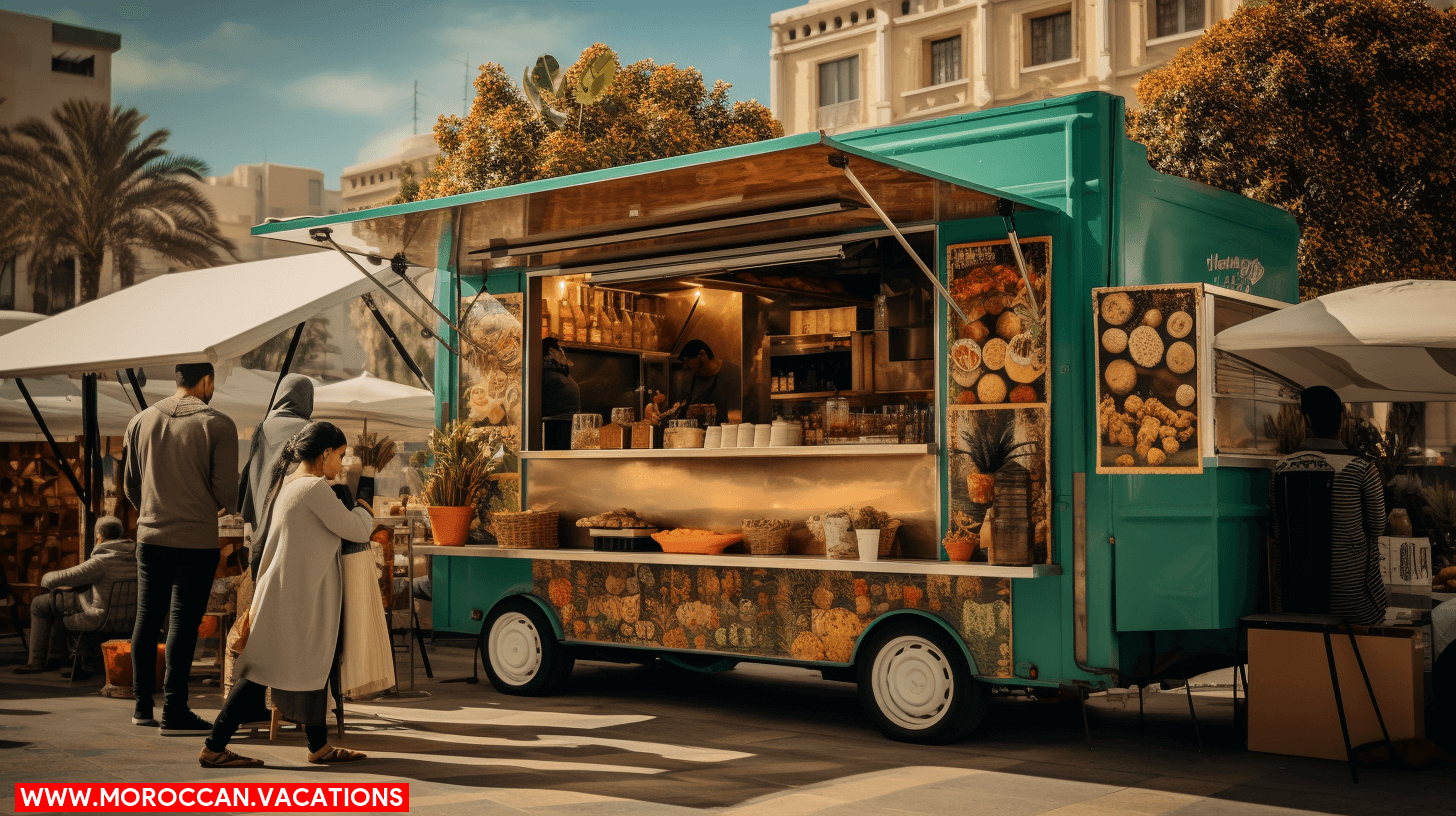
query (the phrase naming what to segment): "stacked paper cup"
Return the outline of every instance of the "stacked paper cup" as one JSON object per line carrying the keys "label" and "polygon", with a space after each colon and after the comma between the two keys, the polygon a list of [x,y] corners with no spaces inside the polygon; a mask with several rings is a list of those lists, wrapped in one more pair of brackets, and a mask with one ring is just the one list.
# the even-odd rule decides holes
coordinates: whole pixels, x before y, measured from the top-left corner
{"label": "stacked paper cup", "polygon": [[721,448],[734,448],[738,447],[738,443],[740,424],[725,424],[721,426]]}
{"label": "stacked paper cup", "polygon": [[770,446],[772,433],[772,426],[769,424],[758,424],[753,426],[754,430],[753,441],[753,447],[760,448],[765,448]]}
{"label": "stacked paper cup", "polygon": [[797,444],[793,438],[793,429],[799,427],[798,424],[780,420],[776,420],[771,424],[770,447],[776,447],[791,446]]}
{"label": "stacked paper cup", "polygon": [[737,443],[737,447],[742,448],[750,448],[755,446],[756,425],[749,423],[742,423],[739,427],[739,433]]}
{"label": "stacked paper cup", "polygon": [[721,447],[721,443],[723,436],[723,428],[719,425],[713,425],[706,428],[705,435],[704,448],[716,449]]}

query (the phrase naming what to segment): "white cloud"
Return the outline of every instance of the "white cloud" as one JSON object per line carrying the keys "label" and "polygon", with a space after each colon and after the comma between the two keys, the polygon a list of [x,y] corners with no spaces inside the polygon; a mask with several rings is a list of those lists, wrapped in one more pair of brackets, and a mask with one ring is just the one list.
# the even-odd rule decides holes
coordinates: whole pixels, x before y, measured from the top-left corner
{"label": "white cloud", "polygon": [[174,56],[167,56],[159,59],[147,56],[137,50],[117,52],[113,62],[112,77],[113,89],[121,91],[172,90],[211,90],[238,79],[238,74],[182,60]]}
{"label": "white cloud", "polygon": [[407,125],[390,128],[380,132],[370,138],[357,152],[354,160],[355,164],[377,160],[393,155],[398,149],[401,141],[412,135],[412,127]]}
{"label": "white cloud", "polygon": [[260,41],[260,31],[252,25],[224,21],[210,35],[166,49],[145,36],[128,30],[124,34],[124,46],[113,59],[113,87],[122,91],[163,90],[211,90],[240,79],[241,71],[221,69],[204,61],[215,61],[219,54],[246,52]]}
{"label": "white cloud", "polygon": [[293,81],[283,88],[283,93],[294,106],[331,110],[336,112],[386,117],[394,115],[406,105],[412,91],[411,83],[383,79],[368,71],[326,71]]}
{"label": "white cloud", "polygon": [[483,63],[494,62],[503,66],[508,76],[517,77],[542,54],[551,53],[565,66],[575,62],[580,52],[566,53],[573,43],[589,44],[586,34],[589,20],[584,16],[563,16],[555,12],[549,15],[499,8],[485,10],[461,9],[451,15],[452,25],[436,30],[433,35],[448,55],[463,59],[468,55],[472,72]]}

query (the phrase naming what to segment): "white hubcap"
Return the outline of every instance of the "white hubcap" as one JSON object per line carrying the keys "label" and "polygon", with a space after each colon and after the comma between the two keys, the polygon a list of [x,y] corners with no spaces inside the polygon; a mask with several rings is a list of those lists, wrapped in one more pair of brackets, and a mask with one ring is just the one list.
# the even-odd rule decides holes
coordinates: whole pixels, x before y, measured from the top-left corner
{"label": "white hubcap", "polygon": [[524,685],[532,680],[541,669],[543,660],[541,637],[536,627],[523,613],[505,613],[494,622],[489,636],[488,655],[495,673],[504,681],[514,686]]}
{"label": "white hubcap", "polygon": [[955,693],[954,677],[949,660],[934,643],[918,636],[901,636],[887,643],[875,657],[871,679],[871,686],[879,710],[897,726],[912,730],[922,730],[933,726],[942,720],[949,709]]}

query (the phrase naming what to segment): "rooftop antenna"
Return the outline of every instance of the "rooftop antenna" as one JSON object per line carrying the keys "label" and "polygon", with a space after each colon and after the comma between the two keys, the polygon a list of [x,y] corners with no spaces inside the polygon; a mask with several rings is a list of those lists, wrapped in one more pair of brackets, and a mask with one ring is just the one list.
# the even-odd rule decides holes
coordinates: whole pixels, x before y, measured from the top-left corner
{"label": "rooftop antenna", "polygon": [[470,74],[470,60],[468,51],[464,61],[464,83],[462,99],[462,117],[468,116],[469,99],[471,83]]}
{"label": "rooftop antenna", "polygon": [[419,95],[418,84],[418,80],[414,80],[413,105],[413,127],[412,131],[414,135],[418,135],[418,99]]}

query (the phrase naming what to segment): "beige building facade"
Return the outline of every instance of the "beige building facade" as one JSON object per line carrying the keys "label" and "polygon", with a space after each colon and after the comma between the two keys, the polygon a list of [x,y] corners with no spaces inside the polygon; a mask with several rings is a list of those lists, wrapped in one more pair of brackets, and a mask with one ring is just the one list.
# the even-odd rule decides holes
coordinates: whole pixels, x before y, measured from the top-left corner
{"label": "beige building facade", "polygon": [[[41,17],[0,10],[0,126],[12,126],[33,116],[47,120],[66,100],[83,99],[111,105],[112,56],[121,46],[121,35],[62,23]],[[48,271],[40,282],[32,281],[32,271],[24,259],[0,257],[0,310],[43,311],[50,313],[72,306],[78,294],[78,282],[73,264]]]}
{"label": "beige building facade", "polygon": [[401,141],[398,150],[388,157],[347,167],[341,172],[340,181],[343,211],[352,211],[379,206],[391,200],[400,193],[402,171],[405,166],[410,167],[416,179],[421,180],[430,172],[440,153],[432,134],[415,134]]}
{"label": "beige building facade", "polygon": [[789,134],[822,129],[830,133],[918,120],[1098,89],[1122,96],[1135,108],[1134,87],[1143,74],[1166,63],[1213,23],[1234,13],[1240,0],[827,0],[812,1],[772,15],[771,108]]}

